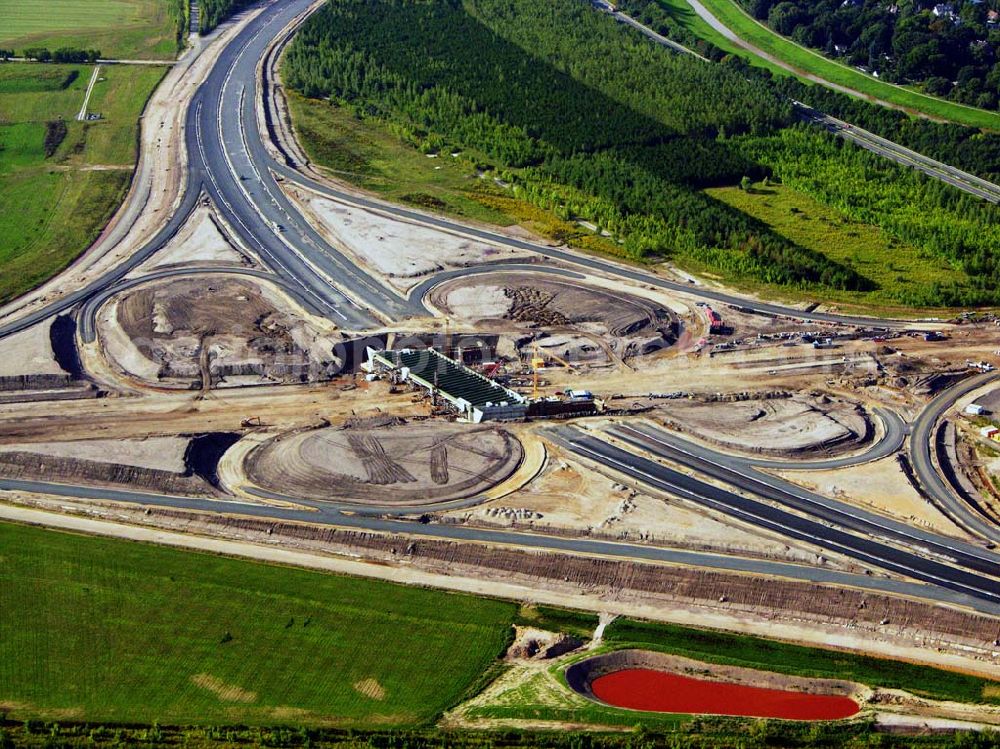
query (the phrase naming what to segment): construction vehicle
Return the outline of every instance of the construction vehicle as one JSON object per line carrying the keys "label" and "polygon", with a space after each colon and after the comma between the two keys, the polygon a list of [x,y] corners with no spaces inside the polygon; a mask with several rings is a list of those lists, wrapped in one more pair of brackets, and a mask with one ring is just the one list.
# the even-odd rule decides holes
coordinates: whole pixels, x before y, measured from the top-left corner
{"label": "construction vehicle", "polygon": [[532,357],[530,362],[532,373],[532,398],[537,399],[538,395],[539,371],[545,368],[546,364],[546,357],[568,369],[575,371],[575,366],[565,360],[550,352],[543,352],[536,342],[532,342]]}
{"label": "construction vehicle", "polygon": [[487,365],[483,372],[483,374],[487,379],[492,380],[496,375],[502,366],[502,361],[498,361]]}

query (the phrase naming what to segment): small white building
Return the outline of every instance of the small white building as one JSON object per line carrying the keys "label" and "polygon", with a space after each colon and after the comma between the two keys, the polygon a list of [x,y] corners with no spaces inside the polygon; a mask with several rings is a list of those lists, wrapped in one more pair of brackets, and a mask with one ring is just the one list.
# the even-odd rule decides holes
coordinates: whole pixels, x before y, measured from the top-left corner
{"label": "small white building", "polygon": [[966,406],[964,410],[965,414],[976,416],[981,416],[987,413],[987,409],[982,406],[978,404],[973,403]]}

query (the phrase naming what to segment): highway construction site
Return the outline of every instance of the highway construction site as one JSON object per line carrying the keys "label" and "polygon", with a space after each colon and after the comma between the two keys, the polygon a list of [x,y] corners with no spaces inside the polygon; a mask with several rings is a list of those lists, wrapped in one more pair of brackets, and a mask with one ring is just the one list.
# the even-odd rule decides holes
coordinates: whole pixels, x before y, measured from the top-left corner
{"label": "highway construction site", "polygon": [[[118,269],[77,278],[75,267],[41,299],[7,306],[0,318],[0,515],[113,534],[158,530],[174,544],[197,543],[251,556],[294,550],[349,572],[595,610],[753,632],[996,675],[1000,659],[1000,446],[984,429],[1000,422],[1000,383],[995,375],[1000,329],[991,316],[912,321],[841,316],[811,304],[780,305],[740,296],[709,281],[615,263],[542,242],[390,206],[343,187],[289,156],[289,137],[211,72],[202,71],[221,98],[198,96],[188,111],[189,180],[163,234],[87,262]],[[301,0],[268,8],[224,32],[247,42],[218,52],[248,86],[260,85],[256,64],[276,38],[255,37],[257,18],[275,16],[275,34],[309,4]],[[212,143],[217,115],[219,133],[246,133],[254,146],[219,159],[239,136]],[[242,198],[243,181],[269,196],[256,204]],[[988,710],[975,720],[1000,723]]]}

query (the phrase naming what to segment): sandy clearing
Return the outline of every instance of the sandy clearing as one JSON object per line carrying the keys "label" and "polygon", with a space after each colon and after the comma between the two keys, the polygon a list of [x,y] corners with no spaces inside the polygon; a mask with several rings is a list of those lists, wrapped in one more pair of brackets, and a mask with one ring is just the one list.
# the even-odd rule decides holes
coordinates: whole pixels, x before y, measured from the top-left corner
{"label": "sandy clearing", "polygon": [[447,299],[449,307],[461,310],[463,318],[469,320],[495,318],[501,318],[506,314],[510,306],[510,300],[505,293],[503,285],[489,284],[484,284],[475,286],[458,286],[448,294]]}
{"label": "sandy clearing", "polygon": [[122,374],[149,382],[156,382],[160,369],[159,365],[144,355],[139,348],[118,324],[118,300],[114,298],[98,311],[96,323],[97,341],[106,361],[112,364],[113,368]]}
{"label": "sandy clearing", "polygon": [[31,374],[64,374],[63,370],[55,361],[50,339],[50,329],[54,318],[50,318],[25,330],[3,339],[0,346],[0,376],[13,376]]}
{"label": "sandy clearing", "polygon": [[798,393],[789,398],[757,398],[740,401],[695,401],[691,400],[657,401],[652,416],[671,427],[709,443],[718,444],[735,451],[782,455],[835,450],[839,452],[859,446],[867,430],[866,416],[857,410],[857,402]]}
{"label": "sandy clearing", "polygon": [[199,205],[178,233],[159,251],[126,277],[131,278],[139,277],[155,269],[167,266],[180,266],[204,264],[246,266],[250,265],[246,258],[231,245],[213,220],[213,212],[208,206]]}
{"label": "sandy clearing", "polygon": [[[548,457],[534,480],[514,492],[494,497],[485,492],[486,501],[478,506],[448,513],[451,517],[467,519],[477,524],[528,527],[538,530],[548,528],[592,535],[690,548],[719,550],[814,563],[818,562],[816,551],[802,546],[798,546],[716,519],[677,500],[668,500],[639,493],[579,462],[559,448],[546,443]],[[827,555],[825,565],[835,569],[842,566]],[[522,430],[518,435],[529,447],[533,442]]]}
{"label": "sandy clearing", "polygon": [[842,469],[818,471],[802,471],[786,470],[774,472],[779,476],[821,494],[856,504],[922,527],[955,537],[967,538],[967,534],[961,530],[914,489],[893,457]]}
{"label": "sandy clearing", "polygon": [[284,191],[302,212],[337,247],[347,251],[363,265],[386,277],[393,286],[404,291],[415,285],[420,277],[449,268],[459,268],[493,262],[531,257],[531,253],[482,243],[423,226],[389,218],[339,203],[291,186],[287,181],[283,186]]}
{"label": "sandy clearing", "polygon": [[27,443],[0,446],[0,452],[29,452],[46,456],[70,458],[104,463],[129,465],[152,469],[171,471],[179,474],[185,471],[184,455],[190,440],[180,437],[150,437],[142,440],[108,440],[104,439],[80,441]]}

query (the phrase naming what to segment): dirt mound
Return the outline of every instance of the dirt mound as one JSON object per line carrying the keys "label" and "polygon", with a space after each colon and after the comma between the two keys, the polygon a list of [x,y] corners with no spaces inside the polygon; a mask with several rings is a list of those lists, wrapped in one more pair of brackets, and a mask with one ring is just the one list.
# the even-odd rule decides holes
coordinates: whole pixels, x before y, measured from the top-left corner
{"label": "dirt mound", "polygon": [[141,379],[153,380],[159,385],[205,389],[243,384],[309,382],[328,379],[339,372],[340,365],[333,353],[332,330],[320,330],[264,285],[247,279],[207,277],[169,280],[140,287],[118,298],[113,321],[104,321],[102,339],[113,344],[116,338],[106,330],[106,324],[117,324],[128,340],[108,347],[109,353],[123,370]]}
{"label": "dirt mound", "polygon": [[583,645],[583,641],[578,638],[562,633],[558,633],[532,628],[517,627],[514,641],[507,652],[506,657],[511,660],[545,660],[555,658],[577,649]]}
{"label": "dirt mound", "polygon": [[212,487],[198,477],[151,468],[39,454],[28,452],[2,452],[0,456],[0,474],[8,478],[25,479],[36,479],[71,484],[75,482],[148,489],[171,494],[200,496],[213,495]]}
{"label": "dirt mound", "polygon": [[703,400],[674,400],[656,405],[655,418],[672,428],[720,445],[758,454],[779,455],[820,453],[825,454],[842,452],[862,446],[874,437],[874,428],[867,414],[856,403],[820,395],[814,396],[802,394],[790,397],[729,399],[714,396]]}
{"label": "dirt mound", "polygon": [[352,423],[351,428],[327,427],[279,436],[251,451],[245,463],[246,474],[258,487],[287,496],[388,505],[428,504],[472,496],[509,476],[521,461],[522,445],[509,433],[502,429],[459,424],[429,423],[409,424],[394,420],[378,427]]}
{"label": "dirt mound", "polygon": [[431,294],[433,304],[455,318],[482,325],[496,324],[508,333],[513,322],[516,329],[547,332],[555,354],[576,361],[615,357],[627,358],[650,354],[670,346],[676,341],[680,325],[675,315],[663,305],[638,296],[532,273],[499,271],[454,279],[435,288]]}

